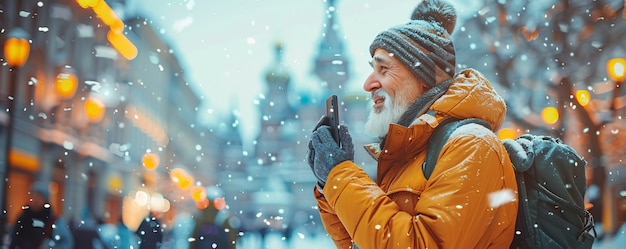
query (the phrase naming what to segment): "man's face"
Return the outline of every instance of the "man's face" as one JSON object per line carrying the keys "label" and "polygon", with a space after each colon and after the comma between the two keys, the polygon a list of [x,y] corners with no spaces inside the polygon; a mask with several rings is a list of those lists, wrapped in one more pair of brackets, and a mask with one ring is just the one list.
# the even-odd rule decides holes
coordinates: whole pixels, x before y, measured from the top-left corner
{"label": "man's face", "polygon": [[363,87],[365,91],[370,92],[373,103],[372,108],[365,126],[365,131],[372,135],[380,137],[384,136],[387,132],[389,124],[396,122],[407,109],[411,103],[425,92],[424,84],[401,62],[386,50],[380,48],[375,50],[371,63],[373,70],[364,83]]}

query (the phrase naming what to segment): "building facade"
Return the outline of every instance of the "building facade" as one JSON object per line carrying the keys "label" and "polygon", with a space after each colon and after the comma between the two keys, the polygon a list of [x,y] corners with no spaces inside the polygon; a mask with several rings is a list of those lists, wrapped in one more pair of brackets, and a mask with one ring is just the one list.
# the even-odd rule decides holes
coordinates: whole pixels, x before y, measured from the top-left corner
{"label": "building facade", "polygon": [[[217,164],[220,147],[211,142],[219,140],[210,129],[196,125],[196,113],[201,100],[191,88],[176,56],[145,18],[134,16],[116,16],[114,9],[124,7],[125,1],[94,1],[104,6],[82,6],[82,1],[59,0],[55,1],[0,1],[0,30],[22,30],[29,36],[30,52],[25,64],[19,68],[8,66],[4,60],[0,69],[0,91],[2,108],[11,112],[0,112],[2,148],[8,148],[1,153],[3,174],[8,178],[2,197],[6,206],[6,215],[1,225],[8,230],[27,201],[30,186],[36,182],[48,183],[51,202],[54,212],[76,222],[95,217],[108,222],[117,222],[121,216],[133,227],[149,209],[170,214],[173,210],[195,208],[187,192],[176,185],[169,175],[172,168],[184,168],[204,184],[211,184],[215,176],[211,172]],[[131,206],[137,192],[148,193],[152,202],[137,206]],[[147,168],[144,157],[148,154],[156,155],[156,168]],[[4,31],[1,39],[3,45],[11,37]],[[103,9],[108,11],[115,19],[104,18]],[[69,84],[70,92],[62,89]],[[124,30],[118,30],[120,22]]]}

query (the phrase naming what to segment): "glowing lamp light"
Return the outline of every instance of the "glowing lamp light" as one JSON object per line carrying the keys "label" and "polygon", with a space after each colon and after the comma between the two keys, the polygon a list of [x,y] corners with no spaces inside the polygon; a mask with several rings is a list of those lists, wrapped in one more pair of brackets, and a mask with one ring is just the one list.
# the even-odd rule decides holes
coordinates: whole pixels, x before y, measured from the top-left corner
{"label": "glowing lamp light", "polygon": [[142,158],[142,163],[145,168],[151,170],[153,170],[157,168],[160,162],[160,159],[158,155],[156,154],[150,153],[146,153]]}
{"label": "glowing lamp light", "polygon": [[121,180],[119,176],[113,176],[108,179],[108,189],[112,192],[119,191],[121,188],[122,190],[123,183],[122,178]]}
{"label": "glowing lamp light", "polygon": [[61,71],[56,77],[56,84],[55,84],[57,92],[61,98],[66,99],[71,99],[74,95],[77,89],[78,81],[77,77],[73,70],[70,66],[65,66]]}
{"label": "glowing lamp light", "polygon": [[5,43],[4,48],[5,57],[7,62],[9,66],[14,67],[20,67],[24,65],[27,60],[29,56],[30,49],[30,45],[28,35],[22,28],[16,28],[9,32],[8,37]]}
{"label": "glowing lamp light", "polygon": [[138,51],[135,45],[121,32],[110,30],[107,34],[107,39],[111,44],[122,56],[128,60],[134,59],[138,55]]}
{"label": "glowing lamp light", "polygon": [[93,6],[93,10],[96,15],[102,20],[102,22],[109,26],[112,31],[116,32],[120,32],[123,30],[124,26],[123,22],[119,18],[116,14],[114,10],[106,3],[107,2],[103,0],[98,2]]}
{"label": "glowing lamp light", "polygon": [[179,186],[178,187],[184,190],[190,188],[192,185],[194,180],[193,179],[184,169],[180,168],[174,168],[170,173],[170,179],[175,183]]}
{"label": "glowing lamp light", "polygon": [[200,201],[203,199],[207,199],[206,195],[205,188],[201,186],[195,186],[191,188],[190,192],[191,194],[191,198],[196,201]]}
{"label": "glowing lamp light", "polygon": [[145,206],[147,205],[149,200],[149,196],[146,192],[142,191],[137,191],[134,199],[135,203],[140,206]]}
{"label": "glowing lamp light", "polygon": [[614,81],[618,82],[622,82],[625,80],[626,76],[625,72],[626,68],[626,59],[622,58],[611,58],[607,63],[607,72],[610,78]]}
{"label": "glowing lamp light", "polygon": [[84,101],[84,110],[88,121],[93,123],[98,122],[103,118],[105,110],[105,106],[102,100],[98,98],[92,97],[89,98]]}
{"label": "glowing lamp light", "polygon": [[217,197],[213,202],[214,207],[218,210],[221,210],[225,208],[226,206],[226,202],[223,198]]}
{"label": "glowing lamp light", "polygon": [[82,8],[86,8],[93,7],[100,1],[105,1],[103,0],[76,0],[76,1]]}
{"label": "glowing lamp light", "polygon": [[169,175],[171,180],[176,183],[180,182],[180,180],[186,173],[184,169],[180,168],[175,168],[171,170]]}
{"label": "glowing lamp light", "polygon": [[510,128],[503,128],[499,130],[497,134],[500,140],[508,139],[514,139],[515,137],[515,132]]}
{"label": "glowing lamp light", "polygon": [[195,204],[198,209],[205,209],[210,206],[210,202],[207,198],[203,198],[205,199],[199,201],[195,201]]}
{"label": "glowing lamp light", "polygon": [[181,189],[187,189],[191,187],[193,183],[194,180],[193,177],[192,177],[188,175],[185,175],[179,180],[178,185]]}
{"label": "glowing lamp light", "polygon": [[559,115],[558,110],[554,107],[548,107],[544,108],[541,114],[542,117],[545,123],[546,122],[548,124],[555,124],[559,119]]}
{"label": "glowing lamp light", "polygon": [[582,89],[576,91],[575,96],[578,102],[583,107],[589,104],[591,97],[589,91]]}

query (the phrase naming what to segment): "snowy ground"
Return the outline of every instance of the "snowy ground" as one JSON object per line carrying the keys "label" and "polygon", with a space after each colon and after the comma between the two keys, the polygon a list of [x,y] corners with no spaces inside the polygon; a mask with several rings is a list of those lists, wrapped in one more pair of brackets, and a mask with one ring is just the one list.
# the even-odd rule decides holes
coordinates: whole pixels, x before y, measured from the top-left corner
{"label": "snowy ground", "polygon": [[294,248],[319,249],[335,248],[335,246],[327,235],[307,236],[300,234],[296,234],[288,241],[281,234],[275,233],[271,233],[266,236],[265,243],[262,242],[260,237],[256,234],[249,234],[243,237],[239,244],[238,249],[278,249],[290,249]]}
{"label": "snowy ground", "polygon": [[[268,234],[265,243],[262,242],[260,236],[253,234],[245,235],[237,248],[240,249],[263,249],[267,248],[278,249],[307,248],[305,249],[320,249],[335,248],[330,238],[324,235],[310,236],[308,237],[297,233],[289,242],[281,234]],[[605,236],[602,240],[598,240],[593,244],[593,249],[619,249],[626,248],[626,224],[624,224],[616,234],[612,236]]]}

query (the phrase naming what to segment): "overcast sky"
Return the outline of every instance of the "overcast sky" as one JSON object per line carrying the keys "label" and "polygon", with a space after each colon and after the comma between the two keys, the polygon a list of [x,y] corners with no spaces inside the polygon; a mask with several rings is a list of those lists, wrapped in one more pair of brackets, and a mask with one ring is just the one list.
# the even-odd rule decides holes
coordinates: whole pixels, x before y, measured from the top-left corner
{"label": "overcast sky", "polygon": [[[176,0],[164,1],[142,0],[128,0],[129,12],[138,12],[152,20],[156,28],[173,48],[186,71],[187,77],[204,98],[205,105],[199,114],[204,122],[228,121],[227,117],[235,108],[239,114],[244,139],[250,141],[256,137],[260,120],[254,100],[264,91],[265,84],[262,78],[268,66],[273,62],[274,44],[279,41],[284,44],[284,60],[291,70],[293,89],[297,92],[320,93],[318,80],[312,72],[314,67],[314,58],[323,29],[326,7],[325,0]],[[413,9],[420,1],[391,0],[336,0],[340,33],[345,36],[345,46],[350,62],[351,79],[346,85],[350,90],[361,91],[361,84],[371,69],[368,63],[370,57],[368,49],[373,38],[381,31],[391,26],[407,22]],[[463,5],[455,4],[459,17],[476,12],[476,4],[463,3]]]}

